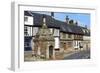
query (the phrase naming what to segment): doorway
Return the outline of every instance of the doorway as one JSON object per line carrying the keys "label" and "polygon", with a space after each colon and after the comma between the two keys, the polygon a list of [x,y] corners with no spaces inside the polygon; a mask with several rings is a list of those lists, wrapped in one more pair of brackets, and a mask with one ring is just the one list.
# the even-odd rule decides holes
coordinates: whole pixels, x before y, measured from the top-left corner
{"label": "doorway", "polygon": [[51,44],[49,47],[49,59],[52,59],[53,57],[53,46]]}

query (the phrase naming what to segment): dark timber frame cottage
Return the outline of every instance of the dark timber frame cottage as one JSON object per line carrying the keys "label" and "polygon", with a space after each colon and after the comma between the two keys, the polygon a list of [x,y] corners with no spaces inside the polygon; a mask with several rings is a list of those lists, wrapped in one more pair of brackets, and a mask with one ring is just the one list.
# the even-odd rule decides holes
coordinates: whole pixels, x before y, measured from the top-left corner
{"label": "dark timber frame cottage", "polygon": [[64,17],[66,18],[66,22],[60,21],[61,20],[57,20],[54,18],[54,14],[55,13],[51,12],[51,16],[44,14],[35,13],[31,11],[24,11],[24,22],[32,21],[31,22],[33,23],[29,24],[31,23],[24,23],[24,50],[27,51],[32,50],[33,54],[32,52],[33,55],[41,56],[48,59],[55,59],[58,55],[62,55],[63,52],[68,52],[66,51],[73,50],[86,49],[90,48],[90,39],[84,39],[87,37],[89,38],[90,36],[90,30],[85,27],[78,26],[78,23],[73,21],[74,20],[69,20],[68,16]]}

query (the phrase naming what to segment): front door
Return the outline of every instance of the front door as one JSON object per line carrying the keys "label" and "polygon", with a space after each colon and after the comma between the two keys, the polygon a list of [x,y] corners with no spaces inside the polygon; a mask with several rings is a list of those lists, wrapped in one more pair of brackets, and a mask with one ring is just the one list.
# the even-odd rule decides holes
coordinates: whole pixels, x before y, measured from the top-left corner
{"label": "front door", "polygon": [[53,57],[53,46],[51,44],[49,47],[49,59],[52,59]]}

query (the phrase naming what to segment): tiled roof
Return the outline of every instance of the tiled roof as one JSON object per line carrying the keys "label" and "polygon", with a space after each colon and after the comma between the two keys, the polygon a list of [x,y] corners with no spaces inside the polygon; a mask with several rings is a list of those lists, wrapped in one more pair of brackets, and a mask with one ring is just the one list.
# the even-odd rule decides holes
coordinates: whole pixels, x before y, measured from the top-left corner
{"label": "tiled roof", "polygon": [[[41,27],[43,23],[43,17],[44,15],[42,14],[32,13],[34,16],[34,27]],[[58,25],[53,18],[50,17],[52,16],[45,15],[46,20],[46,25],[47,23],[48,28],[60,28],[60,26],[58,26]]]}
{"label": "tiled roof", "polygon": [[[83,27],[74,25],[70,25],[62,21],[58,20],[55,19],[48,15],[45,15],[46,21],[46,25],[47,23],[48,28],[53,28],[60,29],[61,32],[73,34],[77,34],[90,36],[90,31],[89,33],[85,32],[83,32]],[[26,11],[25,12],[25,16],[26,14],[29,15],[32,15],[34,16],[34,23],[33,27],[41,27],[43,23],[43,19],[42,21],[44,14],[34,13],[33,12],[29,11]],[[32,13],[30,14],[30,12]],[[29,13],[29,14],[28,13],[29,12]]]}
{"label": "tiled roof", "polygon": [[28,16],[32,16],[31,12],[30,14],[31,11],[26,11],[25,10],[24,15]]}

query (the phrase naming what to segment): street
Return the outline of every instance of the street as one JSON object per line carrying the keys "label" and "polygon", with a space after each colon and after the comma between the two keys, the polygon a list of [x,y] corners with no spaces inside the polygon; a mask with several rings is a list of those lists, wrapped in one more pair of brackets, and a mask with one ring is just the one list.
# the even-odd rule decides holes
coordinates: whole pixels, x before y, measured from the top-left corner
{"label": "street", "polygon": [[[76,59],[90,59],[90,50],[82,50],[80,51],[73,51],[68,53],[64,53],[64,57],[63,60]],[[47,59],[43,59],[39,57],[32,57],[32,51],[25,51],[24,54],[24,60],[27,61],[42,61]]]}
{"label": "street", "polygon": [[67,56],[68,55],[65,55],[64,60],[69,59],[90,59],[90,50],[85,50],[83,51],[79,51]]}

